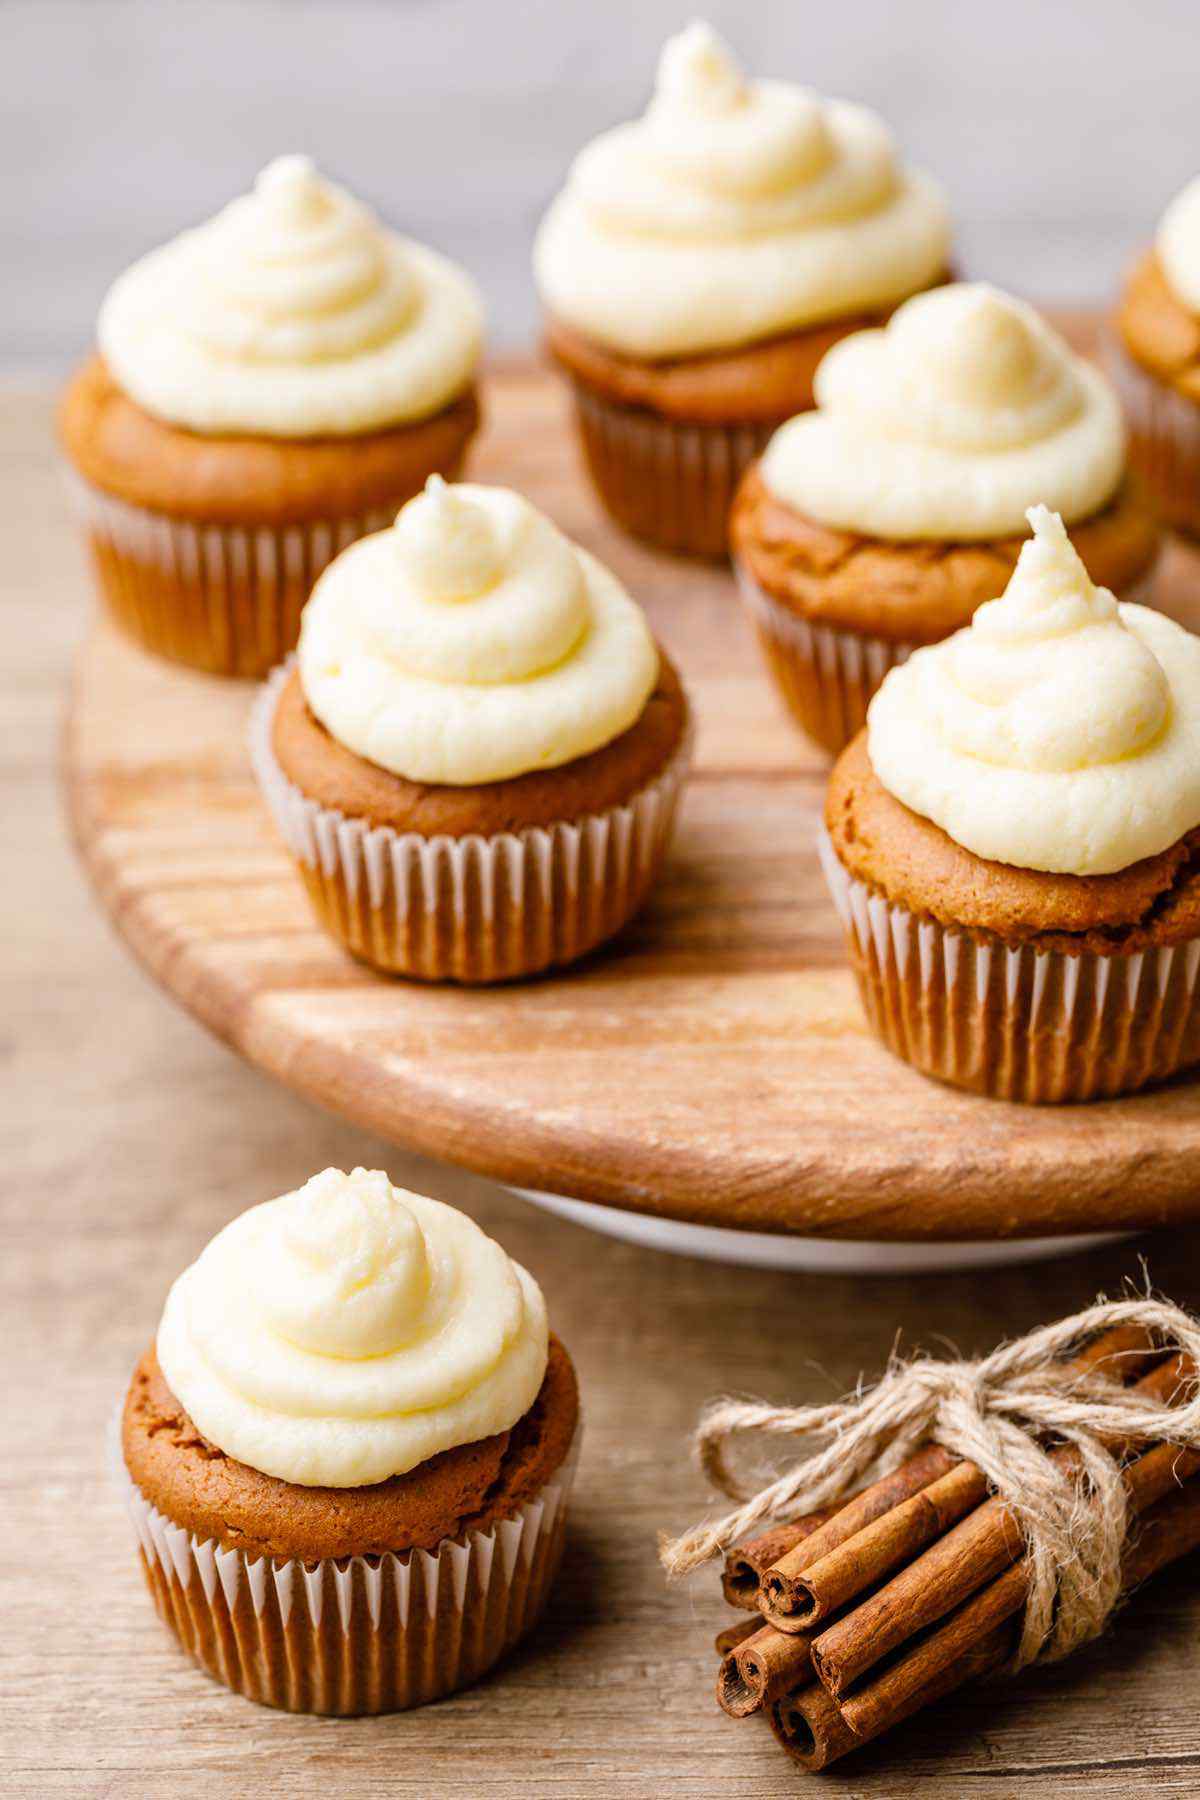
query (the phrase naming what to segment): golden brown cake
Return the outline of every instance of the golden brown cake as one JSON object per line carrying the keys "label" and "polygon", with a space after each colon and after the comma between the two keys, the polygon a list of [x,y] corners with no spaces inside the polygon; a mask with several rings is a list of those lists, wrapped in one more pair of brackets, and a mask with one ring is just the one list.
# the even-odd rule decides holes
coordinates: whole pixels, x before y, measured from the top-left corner
{"label": "golden brown cake", "polygon": [[226,1455],[199,1432],[165,1381],[152,1344],[139,1361],[124,1403],[121,1432],[122,1455],[129,1477],[149,1504],[198,1539],[254,1557],[293,1559],[309,1564],[322,1560],[436,1550],[440,1543],[474,1530],[487,1532],[535,1498],[565,1462],[576,1432],[579,1411],[577,1381],[571,1360],[560,1341],[551,1335],[545,1376],[534,1404],[510,1430],[442,1452],[403,1475],[355,1489],[300,1486],[264,1474]]}
{"label": "golden brown cake", "polygon": [[430,251],[387,232],[351,197],[321,180],[306,159],[289,156],[267,167],[249,196],[135,264],[109,291],[98,322],[99,349],[72,378],[60,409],[60,435],[100,595],[120,626],[148,650],[212,673],[261,676],[296,644],[301,609],[318,575],[340,548],[387,523],[432,473],[457,474],[480,419],[475,380],[481,337],[481,305],[467,277]]}
{"label": "golden brown cake", "polygon": [[475,1680],[538,1621],[559,1562],[578,1442],[579,1398],[571,1358],[548,1328],[545,1301],[535,1281],[467,1217],[434,1200],[393,1187],[382,1172],[332,1170],[231,1220],[173,1285],[154,1342],[135,1368],[121,1417],[121,1476],[146,1580],[159,1615],[206,1672],[252,1700],[293,1711],[345,1714],[393,1711],[436,1699]]}
{"label": "golden brown cake", "polygon": [[1200,712],[1200,641],[1161,614],[1113,600],[1092,584],[1055,514],[1033,508],[1034,538],[1025,546],[1004,595],[980,608],[971,627],[915,654],[886,676],[871,706],[867,727],[840,755],[831,778],[821,852],[868,1019],[888,1048],[929,1075],[996,1097],[1029,1101],[1086,1100],[1133,1090],[1200,1062],[1200,774],[1190,747]]}
{"label": "golden brown cake", "polygon": [[571,379],[585,454],[598,494],[622,528],[667,550],[723,556],[728,509],[737,481],[774,426],[812,403],[812,373],[825,352],[844,335],[883,319],[899,301],[945,278],[949,233],[942,195],[926,177],[899,167],[887,130],[872,114],[779,82],[749,83],[710,27],[696,23],[665,45],[654,98],[644,118],[605,134],[582,151],[537,234],[535,266],[550,353]]}
{"label": "golden brown cake", "polygon": [[[1158,249],[1145,253],[1129,273],[1115,318],[1117,340],[1110,366],[1125,401],[1131,432],[1131,459],[1163,520],[1177,529],[1200,536],[1200,293],[1186,303],[1171,284]],[[1199,222],[1192,228],[1200,238]]]}
{"label": "golden brown cake", "polygon": [[968,623],[976,607],[1005,588],[1027,536],[1025,508],[1048,492],[1068,508],[1077,551],[1095,580],[1124,598],[1146,598],[1161,550],[1162,531],[1125,475],[1124,438],[1115,393],[1026,307],[988,288],[957,283],[907,302],[886,328],[843,339],[817,371],[818,408],[784,425],[743,479],[732,510],[730,538],[740,588],[782,695],[797,722],[823,747],[836,753],[862,727],[869,702],[887,671],[917,646],[933,643]]}
{"label": "golden brown cake", "polygon": [[887,791],[871,766],[864,729],[833,765],[824,818],[835,855],[851,876],[887,901],[922,919],[996,939],[1006,947],[1029,946],[1039,952],[1135,953],[1200,937],[1200,829],[1188,832],[1165,850],[1113,873],[1083,876],[1026,869],[973,855],[934,823],[909,809]]}
{"label": "golden brown cake", "polygon": [[446,486],[436,480],[401,512],[393,529],[353,545],[323,576],[305,613],[297,664],[273,678],[254,713],[252,744],[256,774],[322,923],[352,952],[382,970],[436,980],[493,981],[523,977],[578,958],[617,932],[642,905],[665,854],[690,748],[689,710],[677,673],[654,641],[639,610],[609,572],[573,546],[522,498],[503,489]]}

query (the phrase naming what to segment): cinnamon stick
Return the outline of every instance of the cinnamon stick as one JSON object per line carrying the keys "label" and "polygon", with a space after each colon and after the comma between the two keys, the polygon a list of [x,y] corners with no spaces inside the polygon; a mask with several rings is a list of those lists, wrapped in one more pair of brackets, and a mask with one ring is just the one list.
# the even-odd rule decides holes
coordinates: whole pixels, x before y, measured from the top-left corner
{"label": "cinnamon stick", "polygon": [[[1024,1558],[983,1589],[911,1651],[841,1704],[843,1716],[854,1732],[864,1739],[879,1735],[898,1716],[903,1716],[909,1695],[920,1690],[1023,1606],[1028,1590],[1028,1569]],[[1200,1452],[1179,1450],[1167,1444],[1157,1446],[1123,1471],[1132,1516],[1139,1516],[1160,1501],[1200,1469]],[[1123,1569],[1123,1589],[1144,1578],[1139,1568],[1149,1569],[1150,1558],[1137,1565],[1130,1557]],[[1178,1541],[1170,1546],[1162,1542],[1160,1533],[1159,1552],[1169,1560],[1183,1553]],[[1184,1506],[1185,1516],[1200,1515],[1200,1489]]]}
{"label": "cinnamon stick", "polygon": [[[783,1696],[767,1710],[772,1730],[788,1754],[806,1770],[818,1772],[868,1740],[852,1729],[834,1698],[818,1683],[799,1692]],[[966,1683],[999,1667],[1011,1651],[1014,1634],[1012,1624],[1005,1624],[989,1638],[975,1644],[959,1661],[909,1697],[905,1707],[888,1720],[886,1729],[917,1713]]]}
{"label": "cinnamon stick", "polygon": [[[806,1769],[818,1770],[903,1721],[970,1680],[996,1670],[1009,1656],[1017,1637],[1014,1618],[1002,1615],[1014,1585],[1021,1586],[1018,1608],[1025,1595],[1020,1564],[992,1583],[996,1596],[985,1604],[989,1589],[968,1604],[975,1612],[973,1634],[962,1632],[953,1654],[925,1667],[924,1678],[893,1691],[888,1707],[870,1710],[859,1704],[869,1689],[839,1705],[819,1683],[781,1697],[767,1710],[774,1733],[789,1754]],[[1179,1558],[1200,1548],[1200,1479],[1192,1477],[1148,1506],[1121,1565],[1123,1594]],[[1143,1484],[1143,1496],[1153,1492],[1167,1476],[1171,1459],[1156,1454],[1171,1447],[1161,1445],[1147,1455],[1157,1460],[1134,1481]],[[928,1645],[947,1632],[962,1613],[924,1642]]]}
{"label": "cinnamon stick", "polygon": [[763,1571],[812,1534],[838,1511],[846,1502],[841,1501],[814,1511],[794,1522],[778,1526],[730,1549],[726,1554],[722,1578],[722,1587],[725,1598],[730,1605],[749,1611],[757,1611],[757,1597]]}
{"label": "cinnamon stick", "polygon": [[[941,1449],[932,1457],[927,1447],[895,1473],[859,1496],[857,1513],[848,1505],[826,1526],[780,1557],[763,1575],[758,1604],[764,1617],[784,1631],[809,1631],[913,1557],[981,1503],[987,1496],[987,1480],[975,1465]],[[1156,1354],[1151,1336],[1141,1327],[1127,1324],[1097,1338],[1067,1365],[1076,1373],[1103,1372],[1128,1376]],[[913,1485],[906,1477],[915,1467],[917,1474],[933,1471]],[[891,1494],[890,1506],[881,1504]]]}
{"label": "cinnamon stick", "polygon": [[[997,1495],[979,1505],[858,1606],[814,1638],[812,1648],[813,1663],[819,1678],[839,1699],[876,1664],[917,1633],[945,1617],[1022,1556],[1023,1542],[1017,1520]],[[1193,1373],[1185,1357],[1169,1357],[1134,1385],[1136,1393],[1168,1403]],[[1069,1446],[1050,1453],[1059,1464],[1070,1467],[1078,1458]],[[1118,1443],[1108,1444],[1114,1454],[1123,1454],[1128,1447]],[[1159,1446],[1149,1455],[1171,1454],[1169,1446]]]}
{"label": "cinnamon stick", "polygon": [[800,1614],[801,1598],[796,1582],[809,1568],[916,1493],[948,1474],[960,1459],[939,1445],[925,1444],[896,1469],[877,1480],[839,1508],[826,1523],[764,1570],[758,1594],[759,1611],[781,1632],[802,1632],[812,1621]]}
{"label": "cinnamon stick", "polygon": [[749,1615],[717,1633],[714,1642],[714,1648],[719,1656],[724,1657],[748,1637],[754,1634],[761,1626],[757,1618]]}
{"label": "cinnamon stick", "polygon": [[798,1688],[806,1681],[812,1681],[812,1666],[809,1640],[804,1636],[783,1634],[768,1625],[762,1625],[724,1657],[718,1674],[716,1689],[718,1702],[724,1711],[736,1718],[748,1716],[784,1693]]}

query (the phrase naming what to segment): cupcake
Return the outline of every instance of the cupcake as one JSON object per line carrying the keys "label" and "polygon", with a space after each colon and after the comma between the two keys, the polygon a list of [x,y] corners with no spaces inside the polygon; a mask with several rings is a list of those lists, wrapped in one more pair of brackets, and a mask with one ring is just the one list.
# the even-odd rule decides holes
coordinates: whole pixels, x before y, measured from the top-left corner
{"label": "cupcake", "polygon": [[120,1420],[121,1471],[144,1574],[159,1614],[186,1650],[210,1675],[251,1699],[291,1711],[342,1714],[392,1712],[436,1699],[475,1680],[535,1625],[559,1563],[577,1441],[578,1394],[570,1356],[549,1330],[538,1284],[466,1216],[432,1199],[394,1188],[382,1172],[328,1170],[297,1191],[251,1208],[225,1227],[171,1288],[157,1335],[134,1371]]}
{"label": "cupcake", "polygon": [[550,351],[572,382],[587,463],[604,504],[623,528],[668,550],[724,555],[728,509],[738,478],[776,426],[811,403],[814,369],[829,346],[845,334],[881,320],[903,299],[945,277],[950,240],[942,192],[925,176],[898,167],[890,135],[874,114],[781,82],[747,82],[713,30],[697,22],[667,43],[660,60],[656,92],[644,118],[606,133],[582,151],[537,234],[535,264]]}
{"label": "cupcake", "polygon": [[1002,597],[981,606],[970,626],[890,671],[870,706],[867,727],[842,754],[832,772],[822,853],[869,1022],[890,1050],[928,1074],[984,1094],[1022,1101],[1086,1100],[1127,1092],[1172,1075],[1200,1059],[1200,640],[1160,613],[1117,600],[1092,583],[1058,516],[1036,506],[1029,515],[1034,532]]}
{"label": "cupcake", "polygon": [[1026,508],[1044,500],[1071,525],[1076,549],[1094,581],[1126,598],[1145,599],[1160,548],[1160,532],[1126,480],[1125,440],[1118,401],[1108,383],[1029,308],[987,286],[957,284],[914,298],[898,309],[887,327],[850,336],[831,351],[816,374],[817,408],[783,425],[743,480],[733,510],[730,535],[739,584],[771,669],[793,717],[819,744],[836,753],[861,729],[869,702],[887,670],[920,645],[935,643],[968,624],[977,606],[1004,589],[1027,537]]}
{"label": "cupcake", "polygon": [[360,203],[319,177],[305,157],[287,156],[267,166],[250,194],[134,265],[112,287],[99,314],[98,349],[69,383],[60,409],[60,432],[100,593],[117,623],[147,649],[198,669],[260,677],[295,645],[301,609],[321,569],[353,540],[381,528],[432,473],[457,474],[480,417],[474,380],[481,346],[482,307],[469,278],[442,257],[386,230]]}
{"label": "cupcake", "polygon": [[382,970],[433,980],[498,982],[573,961],[618,931],[641,906],[665,854],[690,747],[689,709],[678,676],[651,636],[643,614],[613,575],[513,491],[469,485],[449,487],[435,476],[388,529],[353,544],[322,575],[304,612],[298,656],[269,682],[252,717],[252,755],[258,779],[322,922],[352,953]]}
{"label": "cupcake", "polygon": [[1142,256],[1127,279],[1115,321],[1118,344],[1114,349],[1113,368],[1125,401],[1130,424],[1132,458],[1164,520],[1177,529],[1200,536],[1200,176],[1175,199],[1161,221],[1154,247]]}

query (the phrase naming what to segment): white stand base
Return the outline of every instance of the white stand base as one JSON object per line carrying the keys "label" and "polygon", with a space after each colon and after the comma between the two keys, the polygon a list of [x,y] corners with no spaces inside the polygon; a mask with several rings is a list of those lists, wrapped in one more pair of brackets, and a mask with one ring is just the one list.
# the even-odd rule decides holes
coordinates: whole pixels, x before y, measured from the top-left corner
{"label": "white stand base", "polygon": [[1076,1254],[1134,1234],[1122,1232],[984,1241],[908,1241],[839,1240],[730,1229],[678,1221],[524,1188],[511,1190],[540,1207],[600,1233],[648,1248],[730,1264],[797,1272],[857,1274],[899,1274],[998,1267]]}

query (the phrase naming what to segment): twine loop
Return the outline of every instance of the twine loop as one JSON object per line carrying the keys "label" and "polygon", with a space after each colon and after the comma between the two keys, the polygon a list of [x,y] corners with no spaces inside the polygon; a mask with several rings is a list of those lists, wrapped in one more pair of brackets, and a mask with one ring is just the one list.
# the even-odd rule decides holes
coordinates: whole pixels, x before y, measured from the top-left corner
{"label": "twine loop", "polygon": [[[977,1466],[1014,1516],[1024,1540],[1029,1580],[1023,1628],[1013,1667],[1058,1659],[1102,1631],[1118,1599],[1128,1519],[1121,1460],[1108,1445],[1119,1443],[1139,1449],[1160,1441],[1200,1447],[1200,1391],[1193,1381],[1176,1405],[1122,1387],[1110,1374],[1073,1371],[1064,1360],[1094,1337],[1123,1325],[1140,1327],[1166,1353],[1183,1353],[1200,1370],[1200,1325],[1172,1303],[1149,1296],[1120,1302],[1104,1302],[1017,1340],[976,1361],[894,1360],[877,1385],[827,1405],[782,1407],[727,1398],[706,1409],[695,1437],[695,1455],[712,1484],[739,1505],[660,1546],[663,1565],[672,1577],[689,1572],[766,1522],[796,1517],[825,1506],[901,1465],[921,1443],[933,1440]],[[746,1437],[790,1439],[802,1447],[798,1460],[768,1479],[734,1465],[734,1443]],[[1073,1455],[1053,1458],[1050,1450],[1067,1444]]]}

